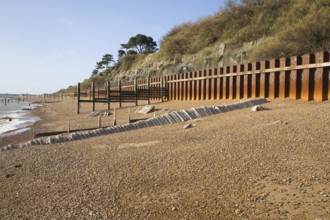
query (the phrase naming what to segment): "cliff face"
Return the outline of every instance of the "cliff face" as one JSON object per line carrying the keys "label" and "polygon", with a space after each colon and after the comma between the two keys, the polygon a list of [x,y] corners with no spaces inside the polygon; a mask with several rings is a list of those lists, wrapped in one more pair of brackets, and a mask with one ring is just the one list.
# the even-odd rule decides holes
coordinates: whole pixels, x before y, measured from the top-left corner
{"label": "cliff face", "polygon": [[140,57],[129,57],[130,59],[118,61],[119,65],[115,77],[133,78],[139,76],[167,75],[185,71],[193,71],[222,66],[244,63],[254,61],[316,52],[330,49],[330,4],[329,0],[242,0],[240,1],[231,1],[224,8],[214,15],[200,20],[194,23],[183,24],[172,29],[161,41],[160,49],[157,53],[148,55],[136,55]]}
{"label": "cliff face", "polygon": [[142,77],[160,75],[166,75],[175,74],[181,72],[188,72],[224,66],[241,64],[252,61],[251,54],[260,44],[266,41],[266,37],[261,39],[238,46],[234,46],[229,43],[223,42],[217,43],[211,47],[205,48],[195,54],[188,54],[179,56],[175,56],[171,58],[162,58],[155,54],[150,54],[145,57],[143,61],[136,65],[133,65],[128,71],[119,71],[119,74],[116,74],[115,78],[127,78],[129,79],[137,77]]}

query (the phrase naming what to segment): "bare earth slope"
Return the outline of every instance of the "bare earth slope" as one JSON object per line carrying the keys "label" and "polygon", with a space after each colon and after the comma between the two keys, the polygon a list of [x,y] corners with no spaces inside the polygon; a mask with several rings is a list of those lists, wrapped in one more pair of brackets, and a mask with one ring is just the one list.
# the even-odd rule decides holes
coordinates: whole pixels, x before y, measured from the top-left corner
{"label": "bare earth slope", "polygon": [[[330,102],[319,103],[284,100],[276,100],[263,105],[272,109],[254,113],[248,109],[238,110],[203,118],[194,122],[195,128],[183,129],[184,123],[137,130],[66,143],[33,147],[0,152],[0,219],[142,219],[307,219],[330,219]],[[168,102],[156,104],[156,108],[172,108],[176,109],[220,103],[218,100],[213,102]],[[66,111],[63,105],[53,105],[54,110],[49,120],[40,125],[46,127],[48,122],[54,124],[55,117]]]}

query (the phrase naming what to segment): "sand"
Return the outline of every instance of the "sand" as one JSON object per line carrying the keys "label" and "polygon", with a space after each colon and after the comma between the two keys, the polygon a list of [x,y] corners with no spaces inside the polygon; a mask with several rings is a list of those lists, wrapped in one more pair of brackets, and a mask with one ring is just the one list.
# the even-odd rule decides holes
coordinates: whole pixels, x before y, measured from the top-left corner
{"label": "sand", "polygon": [[[0,219],[244,219],[330,219],[330,102],[319,103],[287,100],[274,100],[264,105],[272,110],[253,112],[248,109],[243,109],[207,117],[191,122],[194,126],[188,129],[182,128],[189,122],[130,131],[59,144],[37,146],[0,152]],[[76,116],[74,100],[64,99],[33,111],[44,120],[34,123],[31,131],[1,140],[1,145],[29,140],[33,133],[67,129],[68,121],[73,129],[97,126],[97,118],[87,117],[91,106],[83,103],[82,114]],[[172,109],[188,109],[195,106],[218,105],[224,101],[172,101],[161,103],[152,103],[157,107],[156,116]],[[117,124],[127,123],[129,107],[125,107],[117,110]],[[130,107],[132,118],[152,117],[153,113],[146,115],[134,114],[136,107]],[[110,126],[113,122],[112,116],[102,118],[102,126]],[[98,104],[97,109],[105,108],[103,104]]]}

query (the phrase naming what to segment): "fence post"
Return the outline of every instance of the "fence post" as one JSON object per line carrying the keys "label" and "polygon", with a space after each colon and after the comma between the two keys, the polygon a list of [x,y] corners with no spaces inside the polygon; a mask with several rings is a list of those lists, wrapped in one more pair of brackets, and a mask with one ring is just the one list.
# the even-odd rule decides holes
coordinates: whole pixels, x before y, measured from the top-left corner
{"label": "fence post", "polygon": [[110,81],[107,81],[107,100],[108,110],[110,110]]}
{"label": "fence post", "polygon": [[80,114],[80,83],[78,83],[77,90],[77,114]]}
{"label": "fence post", "polygon": [[161,102],[165,101],[164,100],[164,78],[165,77],[161,76],[160,81],[161,96]]}
{"label": "fence post", "polygon": [[[270,80],[269,89],[269,97],[270,99],[274,99],[276,98],[276,94],[275,93],[276,87],[275,72],[270,72],[269,82]],[[275,67],[275,59],[271,59],[270,62],[270,69],[274,69]]]}
{"label": "fence post", "polygon": [[92,110],[94,113],[95,109],[95,83],[93,80],[92,87]]}
{"label": "fence post", "polygon": [[[301,99],[307,101],[312,100],[313,96],[314,78],[310,69],[308,68],[304,69],[303,68],[302,77],[302,82]],[[303,56],[303,65],[307,65],[311,63],[311,56],[310,54],[306,54],[304,55]]]}
{"label": "fence post", "polygon": [[150,104],[150,78],[148,75],[147,82],[147,99],[148,97],[147,101],[148,99],[147,104]]}
{"label": "fence post", "polygon": [[138,81],[136,77],[134,80],[134,84],[135,98],[135,106],[139,105],[138,104]]}
{"label": "fence post", "polygon": [[121,80],[118,81],[119,96],[119,108],[123,107],[122,106],[122,97],[121,90],[122,92],[121,84]]}

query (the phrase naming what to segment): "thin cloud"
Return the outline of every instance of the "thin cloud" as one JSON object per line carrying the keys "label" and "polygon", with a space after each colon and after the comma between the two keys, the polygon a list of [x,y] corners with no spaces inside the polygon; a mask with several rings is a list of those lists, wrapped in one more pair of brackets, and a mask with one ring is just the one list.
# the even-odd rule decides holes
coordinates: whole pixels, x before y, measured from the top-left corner
{"label": "thin cloud", "polygon": [[71,20],[67,18],[61,18],[60,21],[64,24],[68,26],[71,26],[75,24],[74,21]]}

